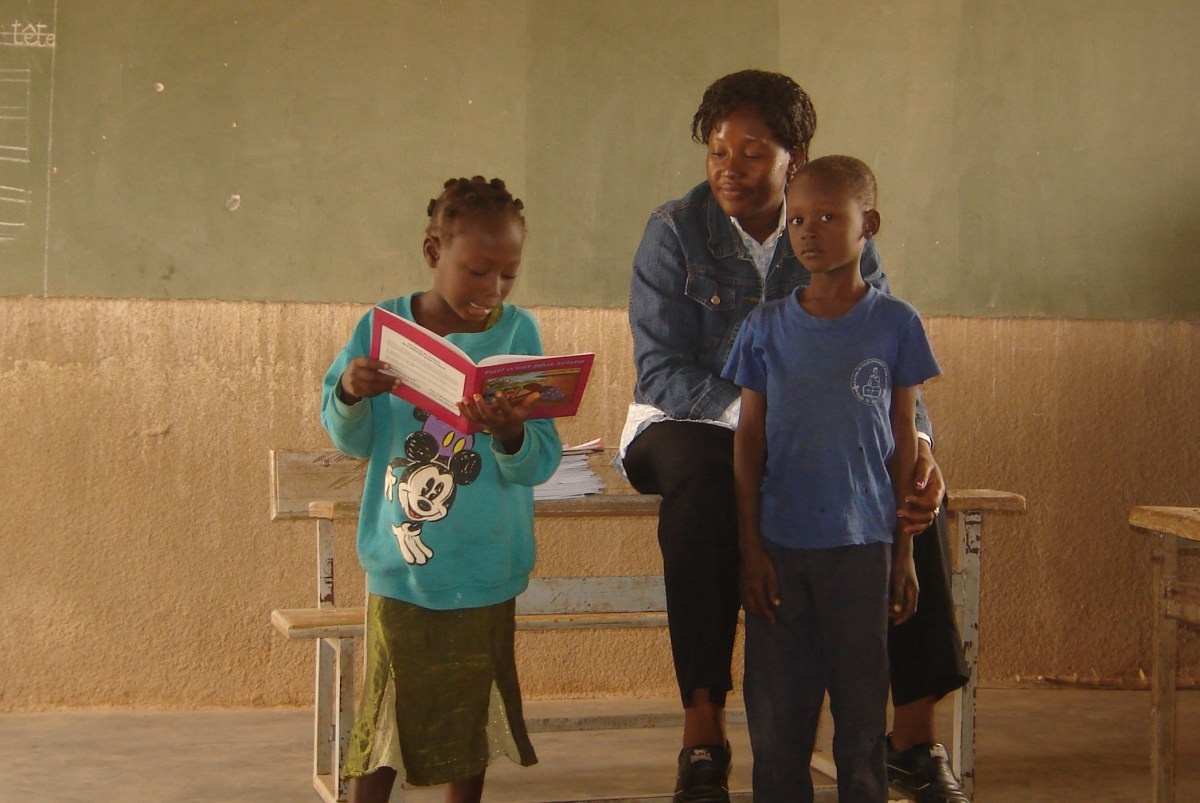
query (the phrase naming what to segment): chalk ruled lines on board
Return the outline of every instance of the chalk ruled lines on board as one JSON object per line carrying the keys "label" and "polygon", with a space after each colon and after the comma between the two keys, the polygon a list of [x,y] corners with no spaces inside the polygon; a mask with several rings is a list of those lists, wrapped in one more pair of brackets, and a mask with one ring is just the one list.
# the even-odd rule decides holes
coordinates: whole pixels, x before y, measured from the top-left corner
{"label": "chalk ruled lines on board", "polygon": [[25,226],[32,200],[32,192],[26,187],[29,177],[29,130],[31,73],[30,69],[0,69],[0,242],[13,240]]}
{"label": "chalk ruled lines on board", "polygon": [[33,199],[30,146],[33,79],[29,66],[15,66],[13,61],[27,62],[16,53],[53,50],[57,41],[53,24],[10,17],[0,12],[0,53],[7,52],[8,56],[0,59],[0,243],[12,242],[26,229],[32,209]]}

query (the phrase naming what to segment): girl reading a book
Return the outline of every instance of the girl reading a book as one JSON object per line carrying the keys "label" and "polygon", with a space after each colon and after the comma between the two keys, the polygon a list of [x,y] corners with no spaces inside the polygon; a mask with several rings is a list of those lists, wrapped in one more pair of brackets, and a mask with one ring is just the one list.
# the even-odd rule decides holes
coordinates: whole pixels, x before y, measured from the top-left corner
{"label": "girl reading a book", "polygon": [[[532,487],[552,476],[563,450],[552,419],[528,420],[537,393],[511,404],[505,395],[464,397],[458,404],[460,414],[485,428],[473,435],[460,431],[393,394],[399,380],[383,372],[392,367],[370,356],[373,311],[365,314],[325,376],[321,420],[337,448],[350,456],[369,458],[356,544],[368,585],[365,682],[344,773],[348,777],[351,802],[386,801],[397,778],[412,785],[446,784],[447,801],[479,801],[489,760],[502,754],[527,767],[537,761],[524,722],[514,656],[515,598],[526,587],[535,556]],[[378,306],[449,339],[475,360],[493,354],[543,354],[539,329],[529,312],[504,302],[517,278],[525,235],[523,206],[498,179],[475,177],[448,180],[441,195],[430,202],[423,254],[434,275],[431,289],[383,301]]]}

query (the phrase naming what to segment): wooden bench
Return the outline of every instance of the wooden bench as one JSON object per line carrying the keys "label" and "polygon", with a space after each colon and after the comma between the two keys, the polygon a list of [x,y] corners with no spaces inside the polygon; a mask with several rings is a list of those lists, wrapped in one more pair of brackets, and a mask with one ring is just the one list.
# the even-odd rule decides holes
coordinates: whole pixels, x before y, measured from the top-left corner
{"label": "wooden bench", "polygon": [[[288,639],[316,639],[316,681],[314,715],[314,787],[328,803],[345,800],[345,787],[338,780],[352,725],[355,696],[355,641],[364,633],[364,607],[336,605],[334,561],[334,523],[357,522],[366,463],[333,450],[299,451],[271,450],[270,514],[274,521],[316,520],[317,544],[316,608],[273,610],[271,624]],[[666,627],[665,599],[661,575],[604,577],[535,577],[517,601],[517,629],[524,630]],[[983,511],[1023,511],[1024,499],[1016,494],[985,490],[950,492],[947,507],[958,524],[960,547],[954,579],[954,598],[963,619],[964,641],[972,677],[955,702],[954,764],[966,786],[973,783],[975,664],[978,646],[978,601],[980,541]],[[599,495],[535,502],[536,517],[656,517],[660,498],[636,493],[608,464],[612,453],[598,453],[592,456],[591,467],[603,478],[607,489]],[[570,718],[570,723],[529,720],[530,731],[678,725],[680,712],[661,716],[642,714]],[[822,754],[814,757],[813,767],[835,778],[832,760]],[[744,710],[729,710],[726,717],[730,723],[744,722]],[[733,800],[750,800],[749,791],[730,792]]]}
{"label": "wooden bench", "polygon": [[1176,679],[1178,652],[1178,623],[1200,625],[1200,584],[1184,582],[1178,577],[1179,553],[1200,553],[1200,508],[1137,506],[1130,511],[1129,522],[1132,527],[1150,533],[1154,539],[1152,556],[1154,605],[1152,639],[1154,659],[1151,705],[1152,724],[1151,755],[1152,803],[1173,803],[1175,799],[1175,751],[1177,732],[1176,709]]}

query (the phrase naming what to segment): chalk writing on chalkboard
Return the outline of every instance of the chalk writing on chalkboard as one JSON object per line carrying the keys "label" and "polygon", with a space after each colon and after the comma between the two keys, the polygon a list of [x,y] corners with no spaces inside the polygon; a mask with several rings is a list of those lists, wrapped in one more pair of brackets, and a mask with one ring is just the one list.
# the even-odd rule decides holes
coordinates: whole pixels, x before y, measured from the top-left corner
{"label": "chalk writing on chalkboard", "polygon": [[15,20],[10,23],[0,23],[0,45],[5,46],[32,47],[44,47],[53,48],[55,43],[55,35],[51,27],[41,22],[34,23]]}

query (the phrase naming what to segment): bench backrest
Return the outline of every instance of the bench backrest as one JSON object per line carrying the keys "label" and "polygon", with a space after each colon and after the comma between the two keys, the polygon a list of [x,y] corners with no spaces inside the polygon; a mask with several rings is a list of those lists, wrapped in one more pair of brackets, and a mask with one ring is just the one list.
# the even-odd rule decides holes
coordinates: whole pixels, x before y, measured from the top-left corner
{"label": "bench backrest", "polygon": [[[270,518],[276,521],[308,519],[318,522],[318,595],[320,605],[333,605],[334,574],[332,540],[334,521],[355,520],[359,509],[367,461],[347,456],[335,450],[270,450]],[[524,615],[572,614],[598,614],[665,611],[665,596],[661,575],[636,576],[532,578],[528,589],[518,599],[518,612]],[[604,493],[572,499],[539,501],[535,506],[537,516],[645,516],[657,514],[658,497],[637,494],[609,467],[607,455],[597,453],[592,468],[602,475],[607,487]],[[354,537],[353,524],[347,521],[340,526],[346,537]]]}
{"label": "bench backrest", "polygon": [[334,449],[299,451],[272,449],[270,453],[270,516],[272,520],[310,519],[309,505],[314,502],[342,503],[360,505],[367,461],[347,456]]}
{"label": "bench backrest", "polygon": [[[355,518],[359,509],[366,469],[366,460],[349,457],[333,449],[313,450],[293,450],[271,449],[270,454],[270,515],[273,520],[296,520],[323,516],[334,519]],[[641,517],[657,515],[661,497],[636,493],[610,464],[611,455],[608,451],[589,454],[589,467],[599,476],[605,487],[602,493],[572,498],[535,501],[535,515],[565,517]]]}

